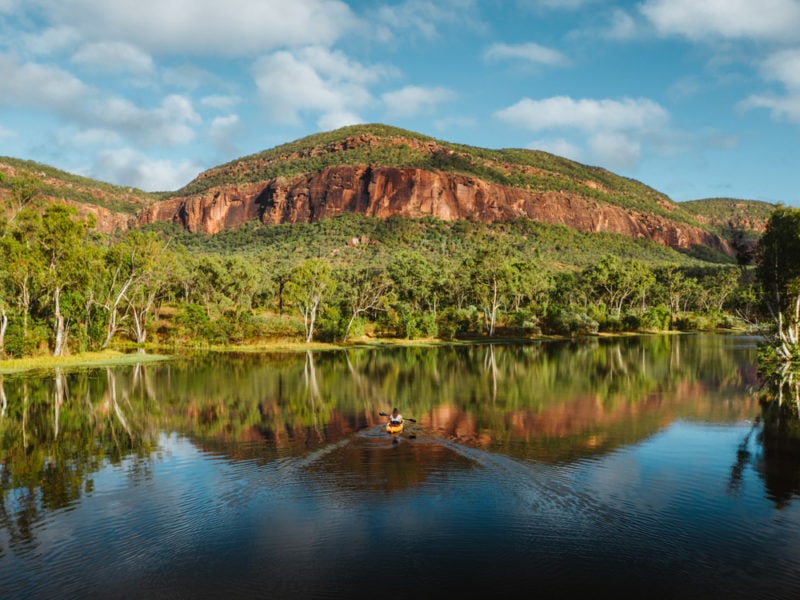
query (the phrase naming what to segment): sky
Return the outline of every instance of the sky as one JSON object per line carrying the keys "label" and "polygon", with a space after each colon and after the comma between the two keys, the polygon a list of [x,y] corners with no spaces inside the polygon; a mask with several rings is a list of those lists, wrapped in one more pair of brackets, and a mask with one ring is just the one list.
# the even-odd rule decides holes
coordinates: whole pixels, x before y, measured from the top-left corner
{"label": "sky", "polygon": [[312,134],[356,123],[385,123],[451,142],[487,148],[527,148],[543,150],[641,181],[677,201],[716,197],[744,198],[800,207],[800,0],[59,0],[0,0],[0,155],[32,160],[102,181],[153,191],[174,191],[208,168]]}

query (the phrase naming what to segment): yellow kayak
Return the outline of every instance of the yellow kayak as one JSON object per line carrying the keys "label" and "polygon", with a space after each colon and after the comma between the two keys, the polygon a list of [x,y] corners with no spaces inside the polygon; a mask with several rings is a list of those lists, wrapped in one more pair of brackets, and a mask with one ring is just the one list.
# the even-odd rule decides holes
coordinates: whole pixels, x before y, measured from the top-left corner
{"label": "yellow kayak", "polygon": [[397,424],[387,423],[386,428],[387,433],[393,434],[402,433],[404,425],[402,422]]}

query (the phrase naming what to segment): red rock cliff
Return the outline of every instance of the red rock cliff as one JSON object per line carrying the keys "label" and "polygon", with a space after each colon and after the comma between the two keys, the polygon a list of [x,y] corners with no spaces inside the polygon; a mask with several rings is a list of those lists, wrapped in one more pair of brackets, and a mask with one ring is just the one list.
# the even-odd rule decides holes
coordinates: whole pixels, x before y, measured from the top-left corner
{"label": "red rock cliff", "polygon": [[264,182],[216,187],[194,196],[172,198],[146,208],[137,219],[139,224],[167,221],[178,223],[190,231],[211,234],[257,219],[266,224],[311,222],[349,212],[384,218],[396,215],[414,218],[432,216],[449,221],[463,219],[487,222],[525,217],[549,223],[560,224],[584,232],[609,232],[650,239],[663,245],[687,248],[697,243],[730,253],[727,242],[700,228],[659,215],[640,213],[574,193],[559,191],[532,191],[486,182],[471,176],[419,169],[344,165],[326,168],[321,171],[290,178],[277,178]]}

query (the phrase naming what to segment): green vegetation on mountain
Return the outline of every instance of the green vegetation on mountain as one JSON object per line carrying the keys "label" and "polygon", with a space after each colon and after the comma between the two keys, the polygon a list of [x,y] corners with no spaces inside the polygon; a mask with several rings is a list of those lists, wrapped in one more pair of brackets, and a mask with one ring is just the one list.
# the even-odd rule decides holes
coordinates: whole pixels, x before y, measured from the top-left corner
{"label": "green vegetation on mountain", "polygon": [[726,239],[731,240],[741,238],[747,241],[755,241],[760,235],[769,218],[778,205],[762,201],[725,198],[711,198],[680,202],[680,206],[717,234]]}
{"label": "green vegetation on mountain", "polygon": [[16,175],[0,181],[0,189],[11,193],[13,182],[21,175],[35,178],[39,196],[56,200],[64,199],[79,204],[101,206],[113,212],[132,215],[159,199],[159,195],[128,187],[123,187],[72,174],[37,162],[0,156],[0,172],[14,173]]}

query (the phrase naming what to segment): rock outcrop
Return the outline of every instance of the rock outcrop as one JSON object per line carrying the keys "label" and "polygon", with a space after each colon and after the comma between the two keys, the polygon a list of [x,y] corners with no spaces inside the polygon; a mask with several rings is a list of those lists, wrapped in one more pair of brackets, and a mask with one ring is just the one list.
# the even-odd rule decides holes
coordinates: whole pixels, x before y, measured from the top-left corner
{"label": "rock outcrop", "polygon": [[169,220],[191,231],[212,234],[257,219],[266,224],[312,222],[350,212],[382,218],[397,216],[416,218],[431,216],[450,221],[463,219],[486,222],[525,218],[569,227],[582,232],[608,232],[649,239],[669,247],[686,248],[699,244],[730,253],[731,249],[726,241],[700,227],[662,215],[637,211],[601,201],[588,194],[584,195],[564,190],[535,191],[488,182],[472,176],[441,171],[394,167],[341,165],[290,178],[279,177],[260,182],[212,187],[196,195],[171,198],[148,207],[138,215],[137,225]]}

